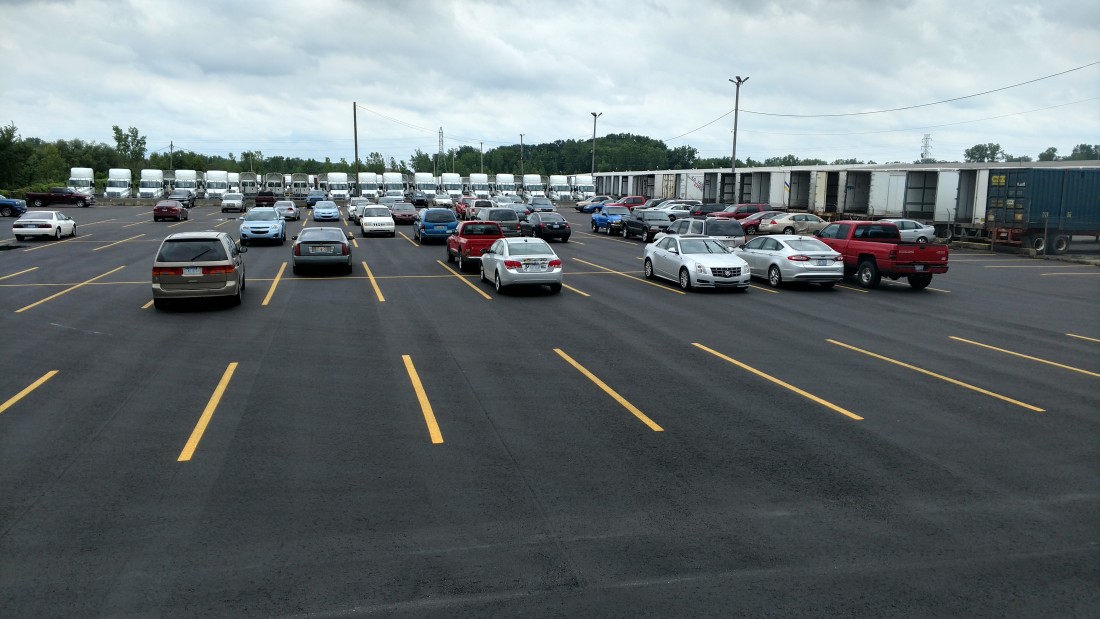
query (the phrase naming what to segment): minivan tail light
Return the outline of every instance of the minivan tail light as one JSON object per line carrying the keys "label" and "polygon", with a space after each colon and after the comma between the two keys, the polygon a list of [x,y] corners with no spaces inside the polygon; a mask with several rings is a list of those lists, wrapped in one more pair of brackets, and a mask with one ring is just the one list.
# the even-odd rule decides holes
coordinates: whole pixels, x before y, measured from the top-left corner
{"label": "minivan tail light", "polygon": [[236,267],[229,265],[221,265],[217,266],[212,266],[202,267],[203,275],[225,275],[234,273]]}
{"label": "minivan tail light", "polygon": [[169,275],[182,276],[183,272],[183,267],[152,267],[152,276],[155,277]]}

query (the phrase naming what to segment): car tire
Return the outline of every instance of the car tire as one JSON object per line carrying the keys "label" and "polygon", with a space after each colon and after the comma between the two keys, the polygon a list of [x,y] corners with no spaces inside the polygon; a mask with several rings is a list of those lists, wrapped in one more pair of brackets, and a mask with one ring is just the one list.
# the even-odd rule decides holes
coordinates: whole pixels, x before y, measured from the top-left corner
{"label": "car tire", "polygon": [[69,235],[70,238],[75,237],[76,237],[77,233],[76,229],[76,225],[74,224],[72,229]]}
{"label": "car tire", "polygon": [[281,246],[285,244],[286,239],[285,230],[284,230],[279,239],[279,245]]}
{"label": "car tire", "polygon": [[836,283],[837,282],[822,282],[819,284],[822,289],[831,289],[835,287]]}
{"label": "car tire", "polygon": [[499,293],[503,293],[504,287],[501,282],[499,275],[499,272],[494,272],[494,286],[495,290]]}
{"label": "car tire", "polygon": [[238,289],[237,293],[232,297],[230,302],[232,306],[240,306],[242,301],[242,293],[240,289]]}
{"label": "car tire", "polygon": [[488,281],[485,274],[484,265],[480,265],[479,268],[479,280],[482,282]]}
{"label": "car tire", "polygon": [[910,275],[906,278],[909,284],[913,289],[921,290],[929,286],[932,280],[932,274],[925,274],[923,275]]}
{"label": "car tire", "polygon": [[630,234],[627,227],[624,225],[622,228],[621,232],[621,236],[625,239],[629,239],[631,235]]}
{"label": "car tire", "polygon": [[460,272],[464,272],[468,266],[462,254],[459,254],[457,261],[457,267]]}
{"label": "car tire", "polygon": [[918,243],[927,243],[928,241],[927,237],[923,236],[921,236],[916,239],[917,244]]}
{"label": "car tire", "polygon": [[0,216],[7,217],[12,216],[12,208],[7,205],[0,207]]}
{"label": "car tire", "polygon": [[81,208],[86,207],[87,204],[85,200],[79,200],[76,202],[76,206]]}
{"label": "car tire", "polygon": [[344,272],[344,274],[348,275],[352,274],[354,270],[353,266],[350,262],[349,264],[345,265]]}
{"label": "car tire", "polygon": [[224,213],[228,212],[227,209],[223,208],[222,207],[221,212]]}
{"label": "car tire", "polygon": [[14,235],[16,240],[18,241],[22,241],[25,240],[26,236],[18,234]]}
{"label": "car tire", "polygon": [[858,265],[856,273],[857,283],[864,288],[875,288],[880,284],[881,276],[874,261],[869,260],[865,260]]}
{"label": "car tire", "polygon": [[54,229],[54,236],[55,240],[59,240],[61,237],[61,231],[60,226]]}
{"label": "car tire", "polygon": [[565,236],[561,238],[561,242],[565,243],[569,241],[569,236]]}
{"label": "car tire", "polygon": [[653,279],[654,277],[653,265],[650,259],[646,259],[644,262],[644,275],[646,279]]}
{"label": "car tire", "polygon": [[301,273],[301,267],[298,265],[293,265],[292,268],[292,273],[295,275],[300,275]]}
{"label": "car tire", "polygon": [[44,205],[44,201],[40,198],[36,198],[33,202],[33,206],[37,208],[42,208]]}
{"label": "car tire", "polygon": [[780,287],[782,283],[782,276],[780,270],[777,266],[773,265],[769,268],[768,275],[768,281],[770,286],[774,288]]}
{"label": "car tire", "polygon": [[795,229],[792,227],[788,226],[783,229],[783,234],[791,235],[795,234]]}
{"label": "car tire", "polygon": [[550,289],[551,293],[557,294],[561,292],[563,286],[560,283],[550,284]]}
{"label": "car tire", "polygon": [[610,223],[611,222],[609,222],[606,228],[606,233],[609,238],[612,234],[612,227]]}
{"label": "car tire", "polygon": [[747,236],[748,235],[753,235],[757,234],[758,227],[751,225],[744,229]]}
{"label": "car tire", "polygon": [[168,299],[158,298],[154,298],[153,301],[154,307],[159,310],[164,310],[168,309],[169,302]]}
{"label": "car tire", "polygon": [[244,247],[248,245],[248,239],[242,238],[239,240],[241,246]]}
{"label": "car tire", "polygon": [[450,263],[454,263],[456,260],[455,256],[451,253],[449,247],[446,251],[447,258],[447,262]]}
{"label": "car tire", "polygon": [[592,231],[593,233],[597,233],[599,229],[598,225],[593,221],[592,224]]}
{"label": "car tire", "polygon": [[690,274],[686,268],[681,268],[680,270],[678,282],[681,289],[685,291],[690,290],[692,287],[690,279]]}

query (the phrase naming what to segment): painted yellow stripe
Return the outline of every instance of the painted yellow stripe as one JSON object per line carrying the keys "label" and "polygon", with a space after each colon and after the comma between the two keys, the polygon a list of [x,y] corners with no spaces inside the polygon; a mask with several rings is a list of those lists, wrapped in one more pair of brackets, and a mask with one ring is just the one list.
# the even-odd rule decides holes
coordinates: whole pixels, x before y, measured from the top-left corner
{"label": "painted yellow stripe", "polygon": [[4,280],[10,278],[23,274],[30,272],[39,268],[38,266],[27,269],[6,276],[0,277],[0,280]]}
{"label": "painted yellow stripe", "polygon": [[226,220],[213,226],[216,227],[214,228],[220,227],[229,223],[237,220]]}
{"label": "painted yellow stripe", "polygon": [[51,370],[27,387],[0,405],[0,415],[13,406],[26,396],[50,379],[60,371],[57,370]]}
{"label": "painted yellow stripe", "polygon": [[268,292],[260,306],[267,306],[272,298],[275,291],[280,281],[287,265],[284,261],[280,266],[276,276],[272,282]]}
{"label": "painted yellow stripe", "polygon": [[126,267],[120,266],[110,271],[80,283],[52,295],[34,303],[19,309],[14,313],[20,313],[33,308],[41,304],[56,298],[86,285],[104,277],[108,276]]}
{"label": "painted yellow stripe", "polygon": [[176,461],[183,462],[190,461],[234,373],[239,362],[230,362],[206,406],[185,446]]}
{"label": "painted yellow stripe", "polygon": [[123,225],[122,228],[126,228],[134,226],[140,225],[143,223],[148,223],[145,221],[138,221],[140,222],[130,223],[132,224]]}
{"label": "painted yellow stripe", "polygon": [[801,389],[716,351],[698,343],[692,343],[696,347],[765,379],[790,390],[804,397],[855,420],[864,420],[861,416],[855,414],[843,408],[807,392]]}
{"label": "painted yellow stripe", "polygon": [[492,297],[476,286],[468,281],[467,279],[438,259],[436,262],[443,267],[461,281],[483,297],[488,300],[492,300]]}
{"label": "painted yellow stripe", "polygon": [[93,249],[93,251],[98,251],[129,241],[145,236],[144,234],[140,234],[135,236],[125,239],[100,247]]}
{"label": "painted yellow stripe", "polygon": [[637,277],[611,269],[574,257],[573,260],[577,261],[613,274],[618,275],[647,284],[663,290],[683,295],[685,293],[680,290],[668,287],[668,286]]}
{"label": "painted yellow stripe", "polygon": [[1091,376],[1100,378],[1100,374],[1071,366],[1039,358],[985,344],[954,336],[949,336],[949,338],[958,341],[989,349],[1011,355],[1049,365],[1077,372]]}
{"label": "painted yellow stripe", "polygon": [[[27,248],[22,251],[27,252],[35,251],[47,248],[74,241],[78,237],[70,237],[70,238],[59,241],[52,243],[44,244],[37,247]],[[84,240],[94,235],[86,234],[88,235],[81,235],[80,239]]]}
{"label": "painted yellow stripe", "polygon": [[838,284],[836,287],[862,293],[866,293],[870,291],[864,289],[847,286]]}
{"label": "painted yellow stripe", "polygon": [[432,408],[417,372],[410,356],[408,355],[401,355],[413,388],[416,394],[433,444],[442,444],[444,441]]}
{"label": "painted yellow stripe", "polygon": [[754,289],[776,294],[779,294],[779,291],[769,288],[753,284],[750,284],[750,287]]}
{"label": "painted yellow stripe", "polygon": [[374,276],[366,262],[362,261],[361,263],[366,272],[372,286],[379,301],[380,302],[385,302],[385,298],[382,293]]}
{"label": "painted yellow stripe", "polygon": [[140,308],[143,309],[147,309],[153,306],[155,300],[151,299]]}
{"label": "painted yellow stripe", "polygon": [[409,242],[415,247],[419,247],[420,245],[413,240],[403,232],[399,232],[400,236]]}
{"label": "painted yellow stripe", "polygon": [[568,285],[563,284],[563,287],[573,292],[581,295],[585,297],[590,297],[591,295]]}
{"label": "painted yellow stripe", "polygon": [[862,349],[831,339],[826,339],[827,342],[906,368],[950,383],[1036,412],[1046,412],[1044,409],[1015,400],[973,385],[926,370],[922,368]]}
{"label": "painted yellow stripe", "polygon": [[1081,339],[1100,343],[1100,339],[1093,338],[1074,334],[1068,333],[1067,332],[1067,336]]}
{"label": "painted yellow stripe", "polygon": [[111,218],[111,219],[96,221],[97,222],[84,223],[79,224],[82,228],[85,227],[99,224],[114,221],[116,220],[116,218]]}
{"label": "painted yellow stripe", "polygon": [[650,419],[650,418],[601,380],[563,351],[555,347],[554,352],[580,372],[602,390],[615,400],[637,418],[655,432],[663,432],[663,428]]}

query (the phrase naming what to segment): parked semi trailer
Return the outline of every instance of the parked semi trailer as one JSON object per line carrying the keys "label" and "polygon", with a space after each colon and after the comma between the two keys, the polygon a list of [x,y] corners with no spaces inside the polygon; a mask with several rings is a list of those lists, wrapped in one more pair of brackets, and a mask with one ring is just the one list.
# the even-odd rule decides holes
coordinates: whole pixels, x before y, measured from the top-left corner
{"label": "parked semi trailer", "polygon": [[548,181],[546,189],[546,196],[553,202],[569,200],[570,196],[570,186],[568,182],[568,177],[564,175],[550,175]]}
{"label": "parked semi trailer", "polygon": [[490,196],[490,186],[487,174],[479,173],[471,173],[469,177],[469,189],[475,197],[488,199]]}
{"label": "parked semi trailer", "polygon": [[138,191],[138,197],[157,199],[164,196],[164,174],[162,170],[156,169],[141,169]]}
{"label": "parked semi trailer", "polygon": [[1063,254],[1069,249],[1073,235],[1100,237],[1100,169],[1009,169],[990,169],[986,213],[986,228],[996,243],[1019,244],[1040,253]]}
{"label": "parked semi trailer", "polygon": [[220,199],[224,193],[229,192],[229,172],[222,170],[211,170],[206,172],[205,183],[206,193],[207,197]]}
{"label": "parked semi trailer", "polygon": [[281,197],[285,195],[284,176],[282,173],[271,172],[264,175],[264,190],[270,191],[276,196]]}
{"label": "parked semi trailer", "polygon": [[90,196],[94,193],[94,173],[92,168],[76,167],[72,167],[69,180],[67,186],[75,192]]}
{"label": "parked semi trailer", "polygon": [[260,181],[259,174],[255,172],[240,172],[240,185],[241,193],[245,196],[255,196],[260,189]]}
{"label": "parked semi trailer", "polygon": [[241,193],[240,173],[236,172],[228,172],[228,192],[235,193]]}
{"label": "parked semi trailer", "polygon": [[515,182],[515,176],[512,174],[499,173],[495,175],[495,195],[513,196],[517,195],[517,190]]}
{"label": "parked semi trailer", "polygon": [[306,173],[294,173],[291,175],[290,188],[290,194],[293,199],[305,199],[310,187],[309,175]]}

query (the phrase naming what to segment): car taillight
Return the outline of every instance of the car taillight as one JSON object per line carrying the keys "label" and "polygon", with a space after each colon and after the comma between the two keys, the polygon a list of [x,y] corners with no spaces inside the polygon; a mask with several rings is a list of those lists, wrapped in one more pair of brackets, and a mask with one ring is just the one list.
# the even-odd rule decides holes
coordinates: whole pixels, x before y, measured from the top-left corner
{"label": "car taillight", "polygon": [[512,260],[505,260],[504,265],[506,269],[520,269],[522,264],[518,261]]}
{"label": "car taillight", "polygon": [[47,229],[51,227],[51,225],[49,224],[44,223],[40,223],[35,226],[37,228],[43,229]]}
{"label": "car taillight", "polygon": [[235,269],[232,265],[222,265],[218,266],[214,266],[202,267],[203,275],[225,275],[234,273]]}
{"label": "car taillight", "polygon": [[565,227],[566,229],[570,229],[570,227],[569,223],[565,223]]}
{"label": "car taillight", "polygon": [[770,219],[769,225],[777,225],[777,220],[773,219],[771,221]]}
{"label": "car taillight", "polygon": [[548,266],[551,268],[559,268],[563,265],[560,259],[554,259],[549,262]]}
{"label": "car taillight", "polygon": [[810,260],[809,256],[801,255],[794,255],[786,257],[788,260],[801,262]]}
{"label": "car taillight", "polygon": [[834,257],[834,262],[841,262],[843,261],[843,257],[842,255],[838,255]]}
{"label": "car taillight", "polygon": [[300,244],[295,244],[294,248],[293,249],[293,255],[298,256],[302,255],[301,252],[301,248]]}
{"label": "car taillight", "polygon": [[152,272],[153,277],[168,275],[182,276],[183,272],[183,267],[153,267]]}
{"label": "car taillight", "polygon": [[341,247],[341,255],[350,255],[350,248],[348,244],[342,244]]}

